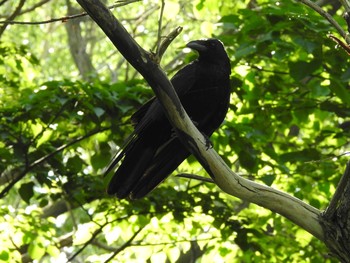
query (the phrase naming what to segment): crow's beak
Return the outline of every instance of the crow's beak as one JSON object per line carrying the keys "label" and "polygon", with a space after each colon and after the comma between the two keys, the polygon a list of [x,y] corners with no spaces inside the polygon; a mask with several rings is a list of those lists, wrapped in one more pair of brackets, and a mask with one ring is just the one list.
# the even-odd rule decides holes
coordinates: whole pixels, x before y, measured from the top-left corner
{"label": "crow's beak", "polygon": [[185,45],[189,48],[190,48],[199,52],[203,52],[207,51],[207,47],[203,44],[206,42],[199,40],[194,40],[196,41],[192,41],[186,44],[188,45]]}

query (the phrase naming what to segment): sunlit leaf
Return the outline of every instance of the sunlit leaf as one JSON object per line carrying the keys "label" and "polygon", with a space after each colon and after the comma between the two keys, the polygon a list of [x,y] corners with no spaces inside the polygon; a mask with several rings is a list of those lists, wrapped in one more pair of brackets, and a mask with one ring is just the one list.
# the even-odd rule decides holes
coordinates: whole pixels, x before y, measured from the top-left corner
{"label": "sunlit leaf", "polygon": [[3,261],[7,262],[9,258],[9,252],[5,250],[2,250],[0,253],[0,260]]}
{"label": "sunlit leaf", "polygon": [[40,259],[44,256],[45,252],[45,249],[42,244],[34,242],[33,242],[29,244],[28,251],[29,256],[33,259],[39,260]]}

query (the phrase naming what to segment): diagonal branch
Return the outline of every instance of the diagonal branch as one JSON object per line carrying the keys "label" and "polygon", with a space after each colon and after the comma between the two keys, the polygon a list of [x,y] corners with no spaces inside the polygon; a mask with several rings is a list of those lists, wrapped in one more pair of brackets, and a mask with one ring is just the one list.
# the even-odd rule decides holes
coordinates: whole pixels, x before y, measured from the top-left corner
{"label": "diagonal branch", "polygon": [[224,192],[250,202],[260,205],[284,216],[303,228],[321,240],[324,240],[322,228],[319,222],[320,211],[319,210],[284,192],[251,181],[241,177],[232,171],[212,148],[208,149],[206,140],[194,125],[184,110],[170,82],[164,73],[159,67],[151,58],[149,53],[142,49],[128,33],[122,25],[104,5],[99,0],[76,0],[80,4],[102,29],[117,48],[136,70],[139,71],[152,88],[159,99],[163,107],[168,118],[175,129],[180,140],[192,153],[211,176],[215,182]]}
{"label": "diagonal branch", "polygon": [[131,238],[121,246],[113,252],[113,254],[105,261],[103,262],[105,263],[109,262],[118,254],[129,246],[130,246],[132,242],[143,229],[145,227],[140,227],[132,236]]}
{"label": "diagonal branch", "polygon": [[68,262],[73,262],[73,261],[87,246],[92,243],[95,238],[101,233],[103,229],[109,222],[107,221],[104,225],[99,228],[94,232],[89,240],[85,242],[83,246],[71,256],[70,257],[67,261]]}
{"label": "diagonal branch", "polygon": [[13,179],[12,181],[8,183],[8,184],[0,193],[0,199],[4,197],[11,189],[15,184],[25,177],[27,173],[34,169],[37,166],[41,164],[49,159],[58,153],[71,146],[75,144],[98,133],[110,129],[108,128],[102,128],[104,129],[100,129],[94,130],[85,135],[79,137],[70,142],[63,145],[62,145],[52,152],[36,160],[27,166],[23,171],[18,173]]}
{"label": "diagonal branch", "polygon": [[[9,17],[4,21],[0,21],[0,24],[4,24],[5,27],[10,24],[11,25],[15,24],[26,25],[35,25],[51,23],[56,22],[65,22],[69,20],[78,18],[86,16],[87,14],[88,13],[84,12],[80,14],[71,15],[58,18],[54,18],[42,21],[28,22],[29,21],[22,22],[24,21],[13,21],[12,19],[18,15],[29,11],[25,9],[25,12],[19,12],[20,10],[17,12],[20,6],[21,9],[23,7],[19,5],[14,13],[14,14]],[[141,0],[119,0],[121,1],[116,1],[116,3],[108,7],[110,9],[114,9],[114,8],[130,4],[134,2],[137,2]],[[0,37],[2,32],[2,28],[0,28]],[[41,3],[39,3],[35,5],[35,9],[39,4]],[[20,1],[25,2],[25,0]]]}
{"label": "diagonal branch", "polygon": [[[25,3],[26,0],[21,0],[16,8],[13,13],[9,16],[8,20],[11,20],[15,18],[20,12]],[[4,32],[9,24],[5,21],[4,25],[0,28],[0,38]]]}
{"label": "diagonal branch", "polygon": [[350,39],[348,35],[333,17],[327,12],[323,9],[316,3],[313,2],[309,0],[297,0],[308,6],[314,10],[322,16],[327,20],[328,20],[330,24],[334,26],[340,35],[345,39],[347,43],[350,43]]}
{"label": "diagonal branch", "polygon": [[182,173],[175,176],[184,178],[197,180],[199,181],[211,183],[216,183],[210,178],[209,178],[193,174],[183,173]]}

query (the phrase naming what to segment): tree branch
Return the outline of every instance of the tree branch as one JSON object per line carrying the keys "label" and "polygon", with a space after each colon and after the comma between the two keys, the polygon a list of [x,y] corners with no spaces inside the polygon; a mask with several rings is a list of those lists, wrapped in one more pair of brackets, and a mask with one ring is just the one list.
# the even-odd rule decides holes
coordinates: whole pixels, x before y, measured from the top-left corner
{"label": "tree branch", "polygon": [[157,41],[156,54],[158,57],[160,47],[162,32],[162,24],[163,16],[165,5],[165,0],[161,0],[161,5],[159,17],[158,24],[158,31],[157,35],[158,37]]}
{"label": "tree branch", "polygon": [[326,237],[325,242],[331,253],[335,254],[342,262],[349,262],[350,254],[350,235],[349,231],[350,221],[350,162],[348,162],[344,173],[338,185],[335,193],[326,211],[322,214],[321,221],[322,226]]}
{"label": "tree branch", "polygon": [[15,177],[13,177],[12,181],[8,183],[8,184],[0,193],[0,199],[4,197],[11,189],[16,183],[26,176],[26,174],[40,164],[46,161],[56,154],[73,145],[100,132],[110,129],[108,128],[104,128],[96,130],[95,130],[85,135],[81,136],[66,144],[62,145],[58,147],[52,152],[36,160],[27,166],[22,172],[18,172]]}
{"label": "tree branch", "polygon": [[[26,0],[21,0],[16,8],[12,14],[10,15],[8,19],[11,20],[15,18],[20,12]],[[5,31],[7,27],[10,23],[9,23],[5,21],[4,25],[0,28],[0,38],[4,32]]]}
{"label": "tree branch", "polygon": [[342,176],[334,194],[330,202],[328,207],[325,211],[322,216],[327,220],[330,220],[335,214],[340,202],[345,190],[346,186],[349,185],[350,177],[350,162],[348,162],[345,170],[343,176]]}
{"label": "tree branch", "polygon": [[105,263],[109,262],[119,253],[125,249],[129,246],[130,246],[132,242],[143,229],[145,227],[140,227],[132,236],[131,238],[120,247],[114,251],[112,255],[105,261],[103,262]]}
{"label": "tree branch", "polygon": [[[87,16],[87,13],[83,12],[84,13],[68,16],[66,16],[58,18],[53,18],[48,20],[31,22],[25,21],[13,21],[12,19],[18,15],[22,13],[19,12],[17,15],[16,10],[13,15],[12,15],[4,21],[0,21],[0,24],[4,24],[4,26],[16,24],[25,25],[35,25],[51,23],[56,22],[65,22],[69,20],[81,17]],[[119,7],[130,4],[131,3],[141,1],[139,0],[121,0],[115,2],[117,3],[108,7],[109,9],[113,9],[117,7]],[[0,37],[2,32],[0,27]],[[24,2],[26,1],[24,0],[20,0]]]}
{"label": "tree branch", "polygon": [[85,242],[83,246],[71,256],[69,258],[67,261],[68,262],[73,262],[73,261],[87,246],[102,232],[103,228],[107,223],[101,227],[94,232],[89,240]]}
{"label": "tree branch", "polygon": [[264,185],[259,184],[248,180],[241,177],[230,169],[213,149],[208,149],[206,140],[194,125],[184,110],[170,82],[164,73],[155,62],[151,60],[150,55],[137,44],[113,15],[99,0],[76,0],[80,4],[102,29],[125,58],[139,71],[155,92],[165,110],[167,116],[171,123],[176,129],[177,134],[182,143],[189,149],[214,180],[217,185],[225,192],[229,194],[254,203],[269,209],[284,216],[303,228],[321,240],[324,240],[323,232],[319,221],[320,211],[296,198],[288,194]]}
{"label": "tree branch", "polygon": [[350,43],[350,38],[347,34],[343,29],[332,16],[318,5],[315,3],[309,0],[299,0],[299,1],[308,6],[314,10],[322,16],[329,21],[329,23],[333,25],[341,36],[345,39],[347,43]]}
{"label": "tree branch", "polygon": [[190,179],[192,179],[204,182],[215,183],[211,178],[209,178],[201,176],[196,175],[194,174],[183,173],[176,175],[178,177]]}

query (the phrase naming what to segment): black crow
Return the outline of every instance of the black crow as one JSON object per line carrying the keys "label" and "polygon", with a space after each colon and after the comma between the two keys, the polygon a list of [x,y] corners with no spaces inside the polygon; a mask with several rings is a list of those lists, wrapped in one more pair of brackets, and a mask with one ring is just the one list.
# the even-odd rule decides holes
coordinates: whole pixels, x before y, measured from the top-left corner
{"label": "black crow", "polygon": [[[134,125],[134,131],[123,148],[112,161],[105,173],[109,173],[121,161],[110,182],[107,190],[108,194],[115,195],[119,198],[137,199],[145,196],[164,180],[191,154],[181,143],[166,116],[157,98],[155,97],[143,105],[137,112],[132,115],[131,120]],[[220,125],[224,119],[229,106],[230,94],[230,83],[229,78],[231,71],[230,62],[221,42],[216,39],[190,41],[186,46],[197,51],[199,55],[197,59],[177,72],[171,80],[181,102],[187,113],[198,129],[209,138]]]}

